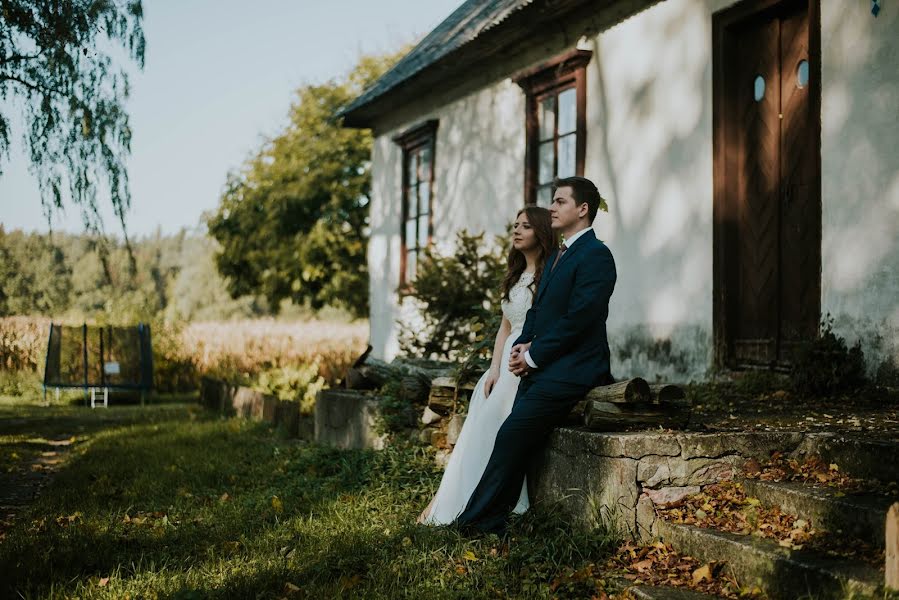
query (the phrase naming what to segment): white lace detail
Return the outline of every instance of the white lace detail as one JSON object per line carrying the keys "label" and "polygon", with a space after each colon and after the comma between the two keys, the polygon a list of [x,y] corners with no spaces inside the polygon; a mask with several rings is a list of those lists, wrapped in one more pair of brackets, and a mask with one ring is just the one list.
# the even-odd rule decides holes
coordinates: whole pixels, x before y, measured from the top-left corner
{"label": "white lace detail", "polygon": [[531,306],[533,299],[533,292],[529,287],[534,280],[534,273],[523,272],[518,280],[512,287],[509,292],[509,301],[503,300],[501,306],[503,314],[509,321],[513,331],[520,331],[524,324],[527,312]]}

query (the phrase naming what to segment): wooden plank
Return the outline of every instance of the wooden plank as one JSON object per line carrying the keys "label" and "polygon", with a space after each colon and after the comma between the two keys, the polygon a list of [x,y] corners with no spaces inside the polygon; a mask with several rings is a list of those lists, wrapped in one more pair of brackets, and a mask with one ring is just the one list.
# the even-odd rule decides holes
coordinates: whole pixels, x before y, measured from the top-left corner
{"label": "wooden plank", "polygon": [[886,533],[885,558],[886,562],[885,567],[885,587],[899,592],[899,503],[894,503],[887,512],[885,529]]}

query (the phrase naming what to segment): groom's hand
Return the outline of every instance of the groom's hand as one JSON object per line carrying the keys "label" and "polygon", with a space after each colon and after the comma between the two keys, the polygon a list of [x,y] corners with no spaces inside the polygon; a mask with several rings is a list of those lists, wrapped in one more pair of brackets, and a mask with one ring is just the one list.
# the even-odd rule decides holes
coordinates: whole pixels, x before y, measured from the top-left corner
{"label": "groom's hand", "polygon": [[518,344],[513,347],[510,355],[509,368],[512,373],[520,377],[525,375],[531,370],[525,359],[524,354],[530,348],[531,344],[529,342],[524,344]]}

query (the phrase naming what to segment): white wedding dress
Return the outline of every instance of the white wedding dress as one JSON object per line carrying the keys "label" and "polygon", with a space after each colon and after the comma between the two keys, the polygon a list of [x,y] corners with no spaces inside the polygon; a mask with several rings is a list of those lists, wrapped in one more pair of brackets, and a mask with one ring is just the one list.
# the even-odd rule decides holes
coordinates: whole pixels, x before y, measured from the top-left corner
{"label": "white wedding dress", "polygon": [[[503,348],[500,363],[499,376],[489,397],[485,397],[484,388],[487,372],[480,378],[473,391],[466,420],[445,470],[441,483],[428,513],[422,522],[429,525],[442,525],[452,523],[465,508],[483,473],[493,449],[498,430],[511,411],[519,383],[519,377],[509,371],[508,364],[512,346],[520,334],[532,299],[532,292],[528,287],[533,282],[534,274],[525,272],[509,292],[509,301],[502,301],[502,312],[511,325],[511,332]],[[512,512],[521,514],[529,508],[529,502],[525,480],[518,502]]]}

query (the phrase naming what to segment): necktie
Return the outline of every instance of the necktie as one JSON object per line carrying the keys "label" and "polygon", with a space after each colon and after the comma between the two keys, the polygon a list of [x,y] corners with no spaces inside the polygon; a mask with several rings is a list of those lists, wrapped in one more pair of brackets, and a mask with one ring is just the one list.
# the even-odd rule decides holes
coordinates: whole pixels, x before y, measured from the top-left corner
{"label": "necktie", "polygon": [[567,246],[563,243],[558,253],[557,254],[553,264],[551,268],[551,272],[555,269],[562,255],[566,252],[567,248]]}

